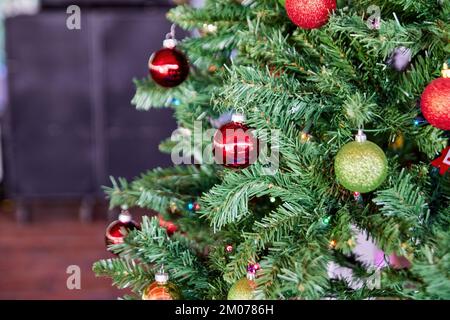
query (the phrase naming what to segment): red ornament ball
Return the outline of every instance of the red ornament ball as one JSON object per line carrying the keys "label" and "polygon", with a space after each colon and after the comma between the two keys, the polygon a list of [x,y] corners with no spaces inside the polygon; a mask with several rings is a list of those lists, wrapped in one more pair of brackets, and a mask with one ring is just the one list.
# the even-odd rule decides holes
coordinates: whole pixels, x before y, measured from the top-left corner
{"label": "red ornament ball", "polygon": [[174,47],[172,48],[163,48],[156,52],[150,57],[149,66],[150,75],[155,82],[161,86],[169,88],[174,87],[182,83],[187,77],[189,73],[189,64],[185,55],[180,51]]}
{"label": "red ornament ball", "polygon": [[107,227],[105,235],[105,239],[106,245],[119,244],[123,243],[125,238],[131,230],[140,229],[138,222],[133,221],[131,216],[128,211],[123,211],[119,216],[118,220],[114,221]]}
{"label": "red ornament ball", "polygon": [[314,29],[319,28],[328,22],[329,16],[331,12],[336,8],[336,0],[286,0],[286,10],[289,17],[291,21],[299,27],[303,29]]}
{"label": "red ornament ball", "polygon": [[444,77],[433,80],[425,89],[421,98],[421,110],[426,120],[434,127],[444,130],[450,130],[450,78],[442,78]]}
{"label": "red ornament ball", "polygon": [[159,223],[160,227],[165,228],[169,236],[173,235],[178,229],[177,225],[170,221],[168,221],[164,220],[160,215],[159,217]]}
{"label": "red ornament ball", "polygon": [[241,116],[233,115],[232,121],[219,128],[216,132],[213,139],[215,163],[222,164],[226,167],[243,169],[256,162],[258,154],[258,141],[249,128],[241,122],[244,118]]}

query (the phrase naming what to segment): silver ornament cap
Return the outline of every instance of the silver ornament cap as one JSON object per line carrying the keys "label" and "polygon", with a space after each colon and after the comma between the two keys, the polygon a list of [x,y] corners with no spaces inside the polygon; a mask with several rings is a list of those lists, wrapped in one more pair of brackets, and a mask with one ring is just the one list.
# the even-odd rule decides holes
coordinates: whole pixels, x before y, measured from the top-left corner
{"label": "silver ornament cap", "polygon": [[358,133],[355,137],[355,141],[361,143],[362,143],[366,141],[367,141],[367,137],[362,129],[360,129],[359,128]]}
{"label": "silver ornament cap", "polygon": [[123,223],[128,223],[132,221],[132,217],[128,210],[124,209],[122,209],[121,213],[119,215],[118,220]]}
{"label": "silver ornament cap", "polygon": [[168,282],[169,278],[168,274],[166,273],[157,273],[155,276],[155,281],[160,284],[166,284]]}
{"label": "silver ornament cap", "polygon": [[234,122],[241,123],[245,122],[246,119],[244,114],[236,113],[231,116],[231,122]]}
{"label": "silver ornament cap", "polygon": [[170,39],[165,39],[163,42],[163,47],[166,48],[171,49],[175,48],[177,44],[177,40],[172,38],[168,38]]}

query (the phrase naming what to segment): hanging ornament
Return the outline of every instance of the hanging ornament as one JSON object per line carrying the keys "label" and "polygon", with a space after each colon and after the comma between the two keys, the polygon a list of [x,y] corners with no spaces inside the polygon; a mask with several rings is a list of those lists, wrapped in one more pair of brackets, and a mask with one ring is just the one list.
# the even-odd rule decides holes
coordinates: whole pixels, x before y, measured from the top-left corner
{"label": "hanging ornament", "polygon": [[178,227],[172,222],[164,220],[160,214],[159,217],[159,223],[160,227],[165,228],[167,232],[168,235],[171,236],[177,231],[178,231]]}
{"label": "hanging ornament", "polygon": [[176,286],[173,283],[169,282],[169,274],[165,273],[163,267],[162,267],[160,271],[155,275],[155,281],[148,286],[148,287],[144,289],[142,296],[142,300],[180,300],[181,296],[180,292]]}
{"label": "hanging ornament", "polygon": [[395,48],[386,62],[389,65],[395,70],[401,72],[406,70],[409,66],[411,62],[412,57],[412,53],[411,49],[401,46],[402,47]]}
{"label": "hanging ornament", "polygon": [[359,130],[355,141],[345,144],[338,153],[335,159],[335,171],[338,182],[348,190],[361,193],[366,193],[375,190],[385,179],[387,175],[387,159],[382,149],[372,142],[368,141],[366,136],[363,132],[363,130]]}
{"label": "hanging ornament", "polygon": [[129,231],[137,229],[140,230],[138,223],[132,220],[132,217],[128,210],[123,209],[119,215],[118,220],[113,221],[106,229],[105,238],[106,245],[119,244],[124,243],[124,238],[128,235]]}
{"label": "hanging ornament", "polygon": [[424,116],[431,125],[442,130],[450,130],[450,70],[445,63],[442,72],[442,77],[434,80],[426,87],[421,97],[421,109]]}
{"label": "hanging ornament", "polygon": [[242,169],[252,164],[256,161],[258,154],[258,141],[255,137],[250,129],[243,123],[245,119],[243,115],[237,114],[233,114],[231,121],[218,129],[215,134],[213,139],[214,151],[214,156],[217,164],[222,164],[226,167]]}
{"label": "hanging ornament", "polygon": [[327,23],[329,18],[330,13],[336,8],[336,0],[287,0],[285,5],[287,13],[291,21],[299,27],[303,29],[314,29],[319,28]]}
{"label": "hanging ornament", "polygon": [[230,245],[226,245],[225,250],[227,253],[232,253],[234,248],[233,247],[233,246],[229,244]]}
{"label": "hanging ornament", "polygon": [[174,25],[172,25],[171,31],[167,36],[163,43],[163,48],[151,55],[148,65],[151,77],[155,82],[161,86],[169,88],[177,86],[183,82],[187,77],[189,73],[189,64],[185,55],[176,48],[177,42],[175,38]]}
{"label": "hanging ornament", "polygon": [[391,142],[390,142],[389,146],[391,149],[396,151],[402,149],[404,146],[405,140],[404,135],[400,132],[398,133],[397,133],[393,141]]}
{"label": "hanging ornament", "polygon": [[450,146],[444,149],[440,157],[437,158],[431,162],[432,166],[433,166],[439,169],[439,173],[442,175],[443,175],[449,170],[450,166]]}
{"label": "hanging ornament", "polygon": [[255,281],[257,268],[256,270],[254,266],[249,265],[247,275],[246,277],[239,280],[233,284],[228,293],[227,300],[255,300],[255,293],[256,285]]}
{"label": "hanging ornament", "polygon": [[383,250],[377,249],[374,254],[375,266],[378,268],[383,268],[389,265],[391,268],[396,269],[408,269],[411,267],[411,263],[406,257],[397,255],[398,254],[393,253],[388,256],[387,257],[385,253]]}

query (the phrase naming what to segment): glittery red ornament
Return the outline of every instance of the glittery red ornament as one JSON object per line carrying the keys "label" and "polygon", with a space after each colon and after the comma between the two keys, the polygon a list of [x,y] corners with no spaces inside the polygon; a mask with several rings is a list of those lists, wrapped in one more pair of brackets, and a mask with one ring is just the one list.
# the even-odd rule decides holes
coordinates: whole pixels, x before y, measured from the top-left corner
{"label": "glittery red ornament", "polygon": [[107,245],[116,244],[120,244],[124,242],[124,238],[128,235],[129,231],[136,229],[140,229],[139,224],[131,219],[133,218],[128,211],[125,210],[120,213],[118,220],[114,221],[107,227],[105,235],[105,241]]}
{"label": "glittery red ornament", "polygon": [[434,80],[425,88],[421,98],[421,110],[426,120],[434,127],[444,130],[450,130],[450,78],[441,77]]}
{"label": "glittery red ornament", "polygon": [[286,0],[286,10],[289,17],[292,22],[301,28],[306,29],[312,29],[319,28],[327,23],[330,14],[336,7],[336,0]]}
{"label": "glittery red ornament", "polygon": [[159,221],[160,227],[165,228],[169,236],[173,235],[177,230],[178,232],[178,227],[173,222],[164,220],[160,215],[159,217]]}
{"label": "glittery red ornament", "polygon": [[232,116],[232,121],[224,125],[217,130],[214,136],[213,142],[214,144],[214,154],[216,163],[232,168],[239,168],[241,169],[247,167],[256,161],[258,154],[258,141],[248,127],[242,123],[245,118],[241,115],[235,115]]}
{"label": "glittery red ornament", "polygon": [[449,170],[450,166],[450,147],[446,147],[443,151],[441,155],[442,156],[440,156],[431,162],[432,166],[433,166],[439,169],[439,173],[442,175],[443,175]]}
{"label": "glittery red ornament", "polygon": [[152,55],[149,60],[149,69],[151,77],[155,82],[164,87],[174,87],[182,83],[187,77],[189,73],[189,64],[187,58],[182,52],[175,48],[176,43],[174,39],[169,39],[164,42],[164,47]]}

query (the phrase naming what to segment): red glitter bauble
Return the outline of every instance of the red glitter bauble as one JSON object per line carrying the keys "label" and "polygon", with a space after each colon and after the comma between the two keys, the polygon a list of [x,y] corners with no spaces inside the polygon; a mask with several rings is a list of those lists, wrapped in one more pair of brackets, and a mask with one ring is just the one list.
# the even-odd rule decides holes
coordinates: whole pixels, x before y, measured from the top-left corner
{"label": "red glitter bauble", "polygon": [[286,10],[289,17],[292,22],[298,26],[303,29],[312,29],[319,28],[327,23],[330,14],[336,7],[336,0],[286,0]]}
{"label": "red glitter bauble", "polygon": [[189,73],[189,64],[185,55],[180,51],[175,48],[164,48],[151,55],[149,62],[149,69],[152,79],[158,84],[164,87],[174,87],[182,83],[187,77]]}
{"label": "red glitter bauble", "polygon": [[250,129],[242,123],[233,121],[224,125],[215,132],[213,143],[214,141],[214,155],[217,164],[222,164],[226,167],[235,168],[239,168],[241,169],[247,167],[256,161],[258,153],[258,141],[255,137]]}
{"label": "red glitter bauble", "polygon": [[164,220],[160,215],[159,217],[159,223],[160,227],[165,228],[169,236],[173,235],[178,229],[177,225],[170,221],[168,221]]}
{"label": "red glitter bauble", "polygon": [[421,98],[421,109],[424,117],[434,127],[444,130],[450,130],[450,78],[437,78],[430,83],[425,89]]}
{"label": "red glitter bauble", "polygon": [[107,227],[105,235],[105,239],[106,245],[119,244],[124,243],[124,238],[128,235],[129,231],[136,229],[140,229],[139,224],[133,220],[130,214],[126,212],[122,212],[119,216],[119,219],[114,221]]}

